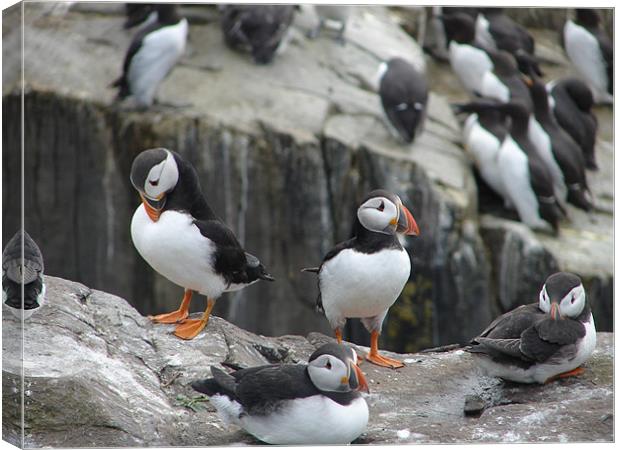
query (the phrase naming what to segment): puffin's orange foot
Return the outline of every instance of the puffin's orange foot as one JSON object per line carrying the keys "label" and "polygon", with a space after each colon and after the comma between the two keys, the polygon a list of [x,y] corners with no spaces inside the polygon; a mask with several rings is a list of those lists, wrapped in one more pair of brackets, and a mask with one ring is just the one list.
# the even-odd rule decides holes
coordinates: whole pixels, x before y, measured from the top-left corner
{"label": "puffin's orange foot", "polygon": [[177,337],[188,340],[195,338],[206,326],[209,320],[197,319],[188,319],[181,324],[176,327],[174,333]]}
{"label": "puffin's orange foot", "polygon": [[562,378],[566,378],[574,376],[578,376],[584,373],[585,369],[581,367],[577,367],[576,369],[553,376],[546,380],[545,383],[546,384],[551,382]]}
{"label": "puffin's orange foot", "polygon": [[380,354],[372,352],[366,355],[366,360],[372,363],[383,367],[387,367],[392,369],[396,369],[404,367],[404,363],[398,360],[380,355]]}
{"label": "puffin's orange foot", "polygon": [[160,323],[169,324],[180,322],[184,320],[189,316],[189,312],[187,310],[183,310],[179,309],[170,313],[162,314],[154,316],[147,316],[150,320],[156,323]]}

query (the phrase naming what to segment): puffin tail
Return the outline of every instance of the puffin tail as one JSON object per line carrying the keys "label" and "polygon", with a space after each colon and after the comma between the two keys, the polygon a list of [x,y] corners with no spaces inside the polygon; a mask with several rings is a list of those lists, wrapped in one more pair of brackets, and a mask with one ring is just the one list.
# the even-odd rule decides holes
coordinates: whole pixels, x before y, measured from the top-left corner
{"label": "puffin tail", "polygon": [[276,280],[267,272],[264,266],[255,256],[250,254],[246,252],[245,254],[246,256],[247,266],[246,270],[250,281],[254,280],[259,279],[272,282]]}
{"label": "puffin tail", "polygon": [[320,267],[312,267],[310,268],[303,268],[302,267],[301,272],[308,272],[315,273],[319,273],[320,269]]}

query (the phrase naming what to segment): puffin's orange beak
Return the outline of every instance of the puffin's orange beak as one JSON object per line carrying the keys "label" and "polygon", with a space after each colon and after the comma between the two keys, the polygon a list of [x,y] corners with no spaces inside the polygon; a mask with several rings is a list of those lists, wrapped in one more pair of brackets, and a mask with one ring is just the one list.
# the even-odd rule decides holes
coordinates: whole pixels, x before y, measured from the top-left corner
{"label": "puffin's orange beak", "polygon": [[[157,222],[160,216],[162,208],[158,208],[154,206],[152,206],[148,199],[140,192],[140,196],[146,212],[149,217],[153,222]],[[160,199],[157,199],[158,203],[164,196],[163,194]]]}
{"label": "puffin's orange beak", "polygon": [[414,218],[410,212],[405,206],[401,204],[400,207],[400,215],[398,221],[397,228],[397,232],[406,234],[407,235],[419,235],[419,229],[417,224]]}
{"label": "puffin's orange beak", "polygon": [[557,320],[562,317],[561,316],[559,312],[559,304],[556,302],[552,302],[551,304],[550,315],[553,321],[554,320]]}

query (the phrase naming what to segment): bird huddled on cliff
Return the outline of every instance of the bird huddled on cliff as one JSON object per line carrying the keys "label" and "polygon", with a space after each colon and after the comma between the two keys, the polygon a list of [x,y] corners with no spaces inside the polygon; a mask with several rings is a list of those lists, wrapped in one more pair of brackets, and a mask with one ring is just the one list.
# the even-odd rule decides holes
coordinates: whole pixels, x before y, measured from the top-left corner
{"label": "bird huddled on cliff", "polygon": [[141,28],[133,39],[127,51],[123,65],[123,73],[111,86],[119,88],[117,99],[122,100],[130,97],[138,108],[144,109],[150,107],[155,100],[157,91],[160,84],[168,75],[184,52],[186,44],[188,31],[188,24],[186,19],[179,16],[177,4],[158,4],[153,7],[157,14],[157,20],[152,23]]}
{"label": "bird huddled on cliff", "polygon": [[355,351],[341,344],[330,343],[320,347],[309,357],[308,364],[286,364],[261,366],[238,370],[229,374],[216,367],[211,367],[212,377],[192,383],[193,390],[209,395],[209,400],[225,423],[237,425],[263,442],[280,445],[294,445],[349,444],[363,433],[367,425],[369,414],[368,407],[360,391],[368,392],[368,385],[364,375],[357,365]]}
{"label": "bird huddled on cliff", "polygon": [[477,337],[472,340],[467,350],[473,354],[481,367],[490,375],[521,383],[545,383],[555,379],[581,374],[584,369],[579,367],[591,357],[596,345],[596,331],[591,311],[581,279],[572,273],[560,272],[548,277],[540,292],[538,302],[521,306],[497,318]]}
{"label": "bird huddled on cliff", "polygon": [[[7,244],[2,254],[2,284],[3,304],[17,317],[27,319],[44,304],[46,287],[43,276],[44,268],[43,258],[39,247],[26,231],[18,231]],[[22,286],[23,288],[23,299],[22,296]]]}
{"label": "bird huddled on cliff", "polygon": [[[209,206],[199,184],[198,176],[193,166],[177,153],[163,148],[144,150],[133,160],[130,181],[139,194],[142,202],[135,212],[131,222],[131,235],[134,245],[142,257],[159,273],[174,283],[186,289],[180,308],[173,312],[152,317],[153,321],[159,323],[179,323],[173,334],[184,339],[193,339],[206,326],[216,301],[224,292],[236,291],[260,280],[274,281],[258,259],[244,250],[234,234]],[[201,319],[189,319],[189,306],[194,291],[207,296],[207,307]]]}
{"label": "bird huddled on cliff", "polygon": [[363,199],[357,211],[355,219],[355,237],[340,243],[327,253],[319,267],[302,270],[318,273],[319,294],[316,307],[324,312],[337,338],[338,342],[342,342],[342,330],[348,318],[360,318],[363,324],[371,334],[371,347],[366,359],[374,364],[391,368],[398,368],[404,365],[401,361],[380,355],[378,351],[378,342],[384,320],[390,307],[397,299],[409,278],[411,271],[410,257],[399,241],[399,235],[419,235],[418,226],[414,218],[398,196],[386,190],[374,190]]}

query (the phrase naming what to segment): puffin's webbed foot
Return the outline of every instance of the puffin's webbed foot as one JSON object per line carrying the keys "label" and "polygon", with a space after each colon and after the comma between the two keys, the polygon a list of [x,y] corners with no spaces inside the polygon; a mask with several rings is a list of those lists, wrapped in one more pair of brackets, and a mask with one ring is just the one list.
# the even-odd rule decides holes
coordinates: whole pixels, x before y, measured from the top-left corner
{"label": "puffin's webbed foot", "polygon": [[579,367],[567,372],[561,373],[552,377],[551,377],[545,381],[545,384],[558,380],[558,379],[567,378],[574,376],[578,376],[584,373],[585,369],[581,367]]}
{"label": "puffin's webbed foot", "polygon": [[371,351],[366,357],[366,361],[367,360],[372,363],[383,367],[387,367],[392,369],[396,369],[404,367],[404,363],[398,360],[391,358],[383,356],[378,353],[373,354]]}
{"label": "puffin's webbed foot", "polygon": [[148,318],[154,322],[159,323],[170,324],[180,322],[186,319],[189,315],[189,308],[192,296],[192,291],[186,288],[182,302],[178,310],[174,311],[170,313],[162,314],[154,316],[148,316]]}

